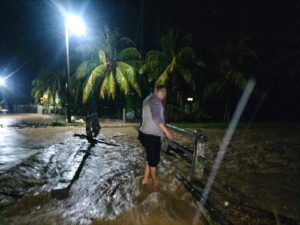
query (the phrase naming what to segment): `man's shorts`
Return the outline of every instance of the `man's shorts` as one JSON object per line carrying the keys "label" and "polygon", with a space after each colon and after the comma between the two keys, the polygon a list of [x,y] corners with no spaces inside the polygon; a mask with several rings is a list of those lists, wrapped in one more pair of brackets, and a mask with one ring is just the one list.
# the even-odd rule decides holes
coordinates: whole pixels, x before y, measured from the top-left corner
{"label": "man's shorts", "polygon": [[144,147],[146,151],[147,161],[149,166],[152,167],[156,167],[158,164],[160,160],[161,139],[161,138],[162,137],[153,135],[147,134],[142,133],[144,132],[139,131],[139,139],[141,143]]}

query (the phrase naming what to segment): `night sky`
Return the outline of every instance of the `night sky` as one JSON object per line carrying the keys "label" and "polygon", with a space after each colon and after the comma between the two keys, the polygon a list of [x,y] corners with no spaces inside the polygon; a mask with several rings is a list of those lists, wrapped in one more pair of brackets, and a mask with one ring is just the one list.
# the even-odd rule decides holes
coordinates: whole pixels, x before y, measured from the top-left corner
{"label": "night sky", "polygon": [[[258,83],[272,98],[268,106],[275,110],[280,110],[279,105],[286,109],[278,113],[287,113],[296,114],[300,112],[297,98],[300,93],[299,89],[300,79],[299,73],[300,53],[300,1],[294,0],[281,1],[253,0],[246,1],[236,0],[220,1],[208,0],[166,0],[162,1],[156,0],[144,0],[144,10],[141,6],[142,1],[134,0],[97,0],[77,1],[56,1],[69,10],[81,13],[88,25],[89,32],[98,29],[103,29],[103,25],[107,24],[119,30],[124,36],[128,36],[133,39],[141,38],[142,42],[137,43],[143,52],[157,46],[158,35],[170,28],[182,34],[191,33],[198,56],[208,63],[210,51],[215,48],[222,47],[229,40],[234,40],[241,35],[248,35],[252,38],[253,47],[259,56],[259,68],[254,76],[258,79]],[[5,95],[10,104],[17,103],[27,103],[32,102],[30,95],[31,81],[36,75],[38,70],[44,65],[64,65],[65,61],[64,48],[64,30],[63,17],[50,0],[2,0],[0,11],[0,74],[8,74],[23,65],[22,69],[8,80],[9,87]],[[141,32],[141,21],[143,21],[143,31]],[[71,46],[76,41],[71,40]]]}

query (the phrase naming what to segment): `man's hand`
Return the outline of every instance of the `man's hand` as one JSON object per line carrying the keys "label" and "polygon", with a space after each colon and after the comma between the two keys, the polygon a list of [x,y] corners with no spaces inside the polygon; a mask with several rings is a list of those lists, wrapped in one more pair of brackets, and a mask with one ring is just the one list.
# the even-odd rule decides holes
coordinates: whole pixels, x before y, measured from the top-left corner
{"label": "man's hand", "polygon": [[169,141],[173,141],[173,139],[174,139],[172,134],[168,131],[165,133],[165,135]]}
{"label": "man's hand", "polygon": [[167,127],[166,128],[165,124],[161,123],[160,125],[159,123],[159,126],[162,131],[169,141],[173,141],[173,136],[169,131]]}

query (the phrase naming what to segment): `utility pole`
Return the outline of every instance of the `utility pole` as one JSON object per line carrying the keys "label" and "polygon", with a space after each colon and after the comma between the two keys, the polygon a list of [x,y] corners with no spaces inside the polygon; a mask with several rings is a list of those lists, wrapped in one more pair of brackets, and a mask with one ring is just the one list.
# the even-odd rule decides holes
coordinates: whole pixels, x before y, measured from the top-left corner
{"label": "utility pole", "polygon": [[67,72],[67,85],[66,83],[67,91],[67,119],[68,123],[71,123],[71,118],[70,101],[70,64],[69,47],[69,29],[67,25],[65,27],[65,34],[66,50],[66,54]]}

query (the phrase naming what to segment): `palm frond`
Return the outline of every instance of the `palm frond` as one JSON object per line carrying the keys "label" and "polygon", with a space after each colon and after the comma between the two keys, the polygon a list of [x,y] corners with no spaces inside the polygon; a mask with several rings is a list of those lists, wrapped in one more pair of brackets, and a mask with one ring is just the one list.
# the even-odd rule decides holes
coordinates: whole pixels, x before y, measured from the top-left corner
{"label": "palm frond", "polygon": [[119,68],[116,68],[116,79],[118,83],[121,90],[126,96],[128,93],[128,82],[125,76]]}
{"label": "palm frond", "polygon": [[174,56],[175,48],[175,36],[172,30],[169,31],[169,32],[161,37],[160,42],[161,48],[164,53],[170,58]]}
{"label": "palm frond", "polygon": [[102,65],[97,66],[92,72],[89,77],[85,85],[84,91],[83,94],[83,101],[84,103],[88,100],[90,93],[92,90],[97,80],[100,80],[98,79],[102,77],[106,70],[106,65],[102,64]]}
{"label": "palm frond", "polygon": [[99,52],[99,60],[101,64],[106,64],[107,60],[106,61],[106,56],[105,51],[101,50]]}
{"label": "palm frond", "polygon": [[128,64],[127,64],[123,62],[117,62],[117,66],[126,77],[128,82],[131,86],[137,93],[140,97],[141,93],[141,92],[136,80],[136,73],[133,67]]}
{"label": "palm frond", "polygon": [[33,98],[34,98],[36,104],[42,96],[43,94],[43,90],[36,87],[32,89],[31,93]]}
{"label": "palm frond", "polygon": [[45,84],[44,80],[40,79],[41,78],[37,78],[33,80],[32,81],[32,86],[45,86]]}
{"label": "palm frond", "polygon": [[157,50],[152,50],[147,53],[144,65],[140,68],[139,73],[143,74],[143,73],[156,71],[157,72],[161,73],[161,72],[168,64],[166,55],[163,53]]}
{"label": "palm frond", "polygon": [[116,85],[113,73],[113,72],[112,70],[108,76],[107,85],[108,96],[111,96],[114,100],[116,93]]}
{"label": "palm frond", "polygon": [[105,94],[107,94],[107,88],[108,76],[105,76],[105,77],[102,82],[100,89],[100,94],[99,92],[100,98],[104,99],[105,98]]}
{"label": "palm frond", "polygon": [[192,84],[193,76],[193,75],[190,69],[189,68],[185,68],[183,66],[180,70],[181,75],[185,81],[189,84]]}
{"label": "palm frond", "polygon": [[163,72],[164,73],[160,74],[156,82],[158,84],[165,84],[169,76],[174,70],[176,66],[177,62],[176,64],[176,57],[173,57],[172,61],[170,63]]}
{"label": "palm frond", "polygon": [[139,72],[141,74],[142,74],[146,73],[147,69],[148,69],[147,64],[144,64],[140,67]]}
{"label": "palm frond", "polygon": [[190,47],[185,47],[181,49],[178,54],[178,59],[179,59],[185,62],[191,62],[195,61],[196,57],[196,54],[194,50]]}
{"label": "palm frond", "polygon": [[86,61],[80,64],[76,70],[75,75],[77,79],[81,79],[88,75],[89,74],[90,74],[93,69],[98,65],[98,61],[96,60],[88,60],[90,61]]}
{"label": "palm frond", "polygon": [[120,43],[121,42],[127,45],[128,46],[133,46],[131,47],[135,46],[135,44],[130,38],[126,37],[121,37],[120,39]]}
{"label": "palm frond", "polygon": [[42,96],[43,94],[41,90],[36,90],[38,91],[34,92],[33,98],[34,96],[35,103],[39,102],[39,100]]}
{"label": "palm frond", "polygon": [[141,69],[144,64],[144,61],[140,60],[130,60],[126,61],[126,60],[122,62],[124,62],[132,66],[136,71],[140,71],[138,70]]}
{"label": "palm frond", "polygon": [[141,53],[134,47],[129,47],[131,48],[127,48],[121,51],[118,55],[118,60],[125,61],[141,59]]}

